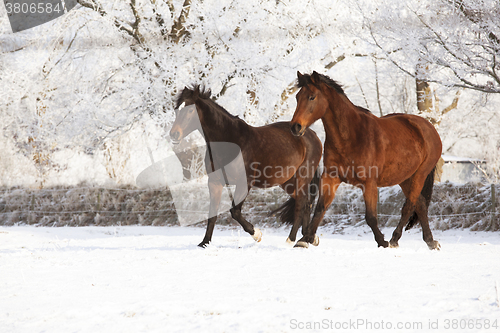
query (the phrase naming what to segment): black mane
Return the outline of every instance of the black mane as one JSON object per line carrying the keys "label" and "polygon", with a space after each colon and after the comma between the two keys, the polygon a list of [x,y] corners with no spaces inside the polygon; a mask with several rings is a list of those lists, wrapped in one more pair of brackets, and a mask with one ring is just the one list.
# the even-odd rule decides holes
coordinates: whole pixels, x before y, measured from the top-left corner
{"label": "black mane", "polygon": [[[322,74],[316,73],[321,81],[340,94],[345,95],[345,93],[341,85],[332,79],[327,76]],[[298,80],[297,88],[301,88],[310,84],[314,85],[314,84],[311,79],[311,75],[307,74],[303,74]]]}
{"label": "black mane", "polygon": [[198,84],[189,87],[185,87],[177,97],[175,103],[175,108],[178,109],[183,102],[191,104],[197,104],[202,107],[208,108],[208,109],[215,117],[224,115],[228,116],[232,119],[239,119],[239,117],[231,114],[221,106],[216,103],[211,97],[211,90],[204,87]]}
{"label": "black mane", "polygon": [[191,87],[185,87],[177,97],[175,103],[175,109],[178,109],[182,103],[190,100],[195,103],[198,99],[210,99],[211,97],[211,90],[209,89],[205,89],[205,87],[198,85],[194,85]]}

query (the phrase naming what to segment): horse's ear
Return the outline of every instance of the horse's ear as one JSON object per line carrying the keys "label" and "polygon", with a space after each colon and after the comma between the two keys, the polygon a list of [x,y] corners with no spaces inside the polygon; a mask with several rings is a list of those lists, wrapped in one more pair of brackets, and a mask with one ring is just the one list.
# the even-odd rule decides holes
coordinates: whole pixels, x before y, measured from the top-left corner
{"label": "horse's ear", "polygon": [[303,75],[298,71],[297,72],[297,77],[298,77],[297,81],[298,83],[298,87],[301,87],[306,86],[308,82],[307,81],[305,76]]}
{"label": "horse's ear", "polygon": [[200,92],[200,88],[197,84],[193,90],[193,97],[195,97],[195,98],[199,96]]}
{"label": "horse's ear", "polygon": [[311,80],[313,84],[319,87],[321,80],[320,82],[320,78],[319,74],[315,71],[313,71],[313,74],[311,76]]}

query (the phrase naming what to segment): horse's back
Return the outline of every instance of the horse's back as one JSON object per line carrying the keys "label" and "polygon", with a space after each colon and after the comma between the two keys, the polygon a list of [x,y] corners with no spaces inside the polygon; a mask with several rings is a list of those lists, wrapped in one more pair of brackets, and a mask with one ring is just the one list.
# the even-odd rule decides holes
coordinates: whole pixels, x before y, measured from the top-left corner
{"label": "horse's back", "polygon": [[421,116],[399,113],[395,113],[393,114],[389,114],[379,118],[379,123],[384,129],[386,133],[398,136],[406,131],[413,133],[412,138],[420,143],[428,145],[429,143],[434,149],[441,145],[441,140],[437,131],[433,125],[427,120]]}
{"label": "horse's back", "polygon": [[386,173],[396,174],[398,170],[406,170],[411,174],[421,168],[425,169],[425,173],[430,172],[439,159],[441,155],[442,146],[440,137],[433,125],[425,119],[419,116],[399,113],[387,115],[378,119],[378,123],[382,130],[381,134],[385,137],[384,159],[385,163],[383,175],[381,178],[394,178]]}
{"label": "horse's back", "polygon": [[308,129],[304,135],[299,137],[292,135],[290,128],[290,122],[277,122],[263,126],[251,128],[252,134],[246,138],[245,149],[242,149],[245,161],[250,170],[248,170],[253,176],[255,181],[254,185],[258,187],[260,183],[264,184],[266,182],[271,186],[282,184],[291,178],[302,164],[306,164],[312,167],[316,168],[321,158],[322,152],[322,146],[321,142],[314,131]]}
{"label": "horse's back", "polygon": [[291,139],[299,141],[304,140],[309,141],[314,144],[320,143],[318,144],[322,144],[317,135],[312,129],[308,128],[305,132],[303,136],[299,137],[292,134],[291,129],[291,122],[287,121],[283,121],[281,122],[277,122],[273,123],[260,127],[260,128],[264,130],[268,129],[275,129],[280,131],[285,136]]}

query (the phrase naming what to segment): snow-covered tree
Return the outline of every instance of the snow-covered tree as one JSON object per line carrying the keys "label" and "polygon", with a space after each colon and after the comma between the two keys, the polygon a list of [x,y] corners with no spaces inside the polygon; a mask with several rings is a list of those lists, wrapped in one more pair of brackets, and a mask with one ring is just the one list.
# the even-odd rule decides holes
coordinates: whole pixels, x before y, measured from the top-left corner
{"label": "snow-covered tree", "polygon": [[[446,138],[456,123],[450,113],[464,114],[463,109],[484,105],[477,102],[487,89],[492,96],[497,86],[494,76],[498,68],[492,65],[497,27],[491,25],[492,14],[486,10],[489,3],[428,2],[344,0],[284,1],[246,0],[131,0],[121,1],[97,0],[79,0],[77,6],[64,16],[38,27],[14,34],[10,32],[4,8],[0,6],[0,95],[1,142],[15,150],[11,154],[24,157],[42,180],[55,170],[67,170],[62,154],[66,151],[76,152],[100,161],[107,173],[119,181],[134,178],[116,174],[130,172],[125,161],[135,156],[126,149],[140,149],[132,145],[167,140],[168,126],[173,120],[173,101],[178,91],[188,84],[202,83],[212,90],[213,98],[230,112],[255,125],[290,119],[295,107],[295,87],[296,71],[309,72],[315,70],[325,73],[343,84],[349,97],[357,104],[368,108],[378,115],[394,112],[417,113],[417,104],[431,100],[432,111],[427,118],[434,117]],[[476,90],[475,101],[467,102],[471,88]],[[125,135],[149,136],[145,139],[121,138]],[[472,28],[459,30],[465,19]],[[487,105],[492,110],[496,99],[489,98]],[[425,88],[418,89],[415,82],[421,82]],[[449,135],[449,147],[455,143]],[[469,50],[458,53],[466,45]],[[453,52],[461,58],[453,60]]]}
{"label": "snow-covered tree", "polygon": [[472,89],[487,93],[500,93],[500,78],[498,74],[500,67],[498,60],[500,53],[500,28],[497,21],[500,16],[500,5],[498,1],[488,0],[477,1],[472,0],[401,1],[376,0],[372,2],[370,8],[359,7],[364,16],[364,22],[370,34],[372,43],[383,52],[385,56],[404,72],[426,82],[435,82],[445,86]]}

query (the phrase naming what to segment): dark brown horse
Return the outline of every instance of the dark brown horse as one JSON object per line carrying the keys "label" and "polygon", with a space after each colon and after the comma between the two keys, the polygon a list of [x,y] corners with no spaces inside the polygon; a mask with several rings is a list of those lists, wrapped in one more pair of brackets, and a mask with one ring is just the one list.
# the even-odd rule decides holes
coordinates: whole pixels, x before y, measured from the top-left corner
{"label": "dark brown horse", "polygon": [[[179,142],[187,135],[195,130],[199,130],[208,145],[204,163],[209,176],[208,183],[210,195],[210,209],[205,237],[199,246],[204,248],[211,240],[224,185],[230,184],[236,186],[232,200],[233,204],[230,210],[232,217],[257,241],[261,240],[261,231],[244,219],[240,210],[251,187],[265,188],[279,185],[292,197],[278,210],[284,222],[293,223],[288,242],[294,242],[298,228],[302,225],[303,234],[310,219],[310,209],[315,192],[311,189],[319,180],[316,170],[322,155],[322,147],[321,142],[312,130],[304,131],[300,138],[291,134],[289,122],[280,122],[260,127],[250,126],[241,119],[230,114],[210,98],[211,92],[197,86],[193,88],[184,88],[176,100],[176,109],[185,104],[176,114],[176,119],[170,132],[170,136],[173,142]],[[230,147],[237,147],[236,151]]]}
{"label": "dark brown horse", "polygon": [[[440,249],[440,244],[434,240],[428,222],[428,208],[432,193],[435,167],[441,155],[442,145],[439,135],[433,126],[422,117],[406,114],[392,114],[379,118],[362,108],[355,106],[346,96],[341,86],[328,77],[315,72],[311,75],[303,75],[298,72],[298,83],[297,106],[292,120],[291,132],[299,137],[312,124],[321,117],[326,133],[324,148],[324,169],[320,184],[320,194],[313,218],[306,235],[295,245],[305,247],[315,240],[315,233],[335,195],[336,190],[342,181],[362,188],[366,207],[366,220],[373,232],[379,247],[397,247],[405,224],[407,230],[420,221],[424,240],[430,249]],[[400,186],[406,198],[402,211],[401,219],[389,242],[384,240],[384,236],[378,228],[377,213],[377,188],[396,185]]]}

